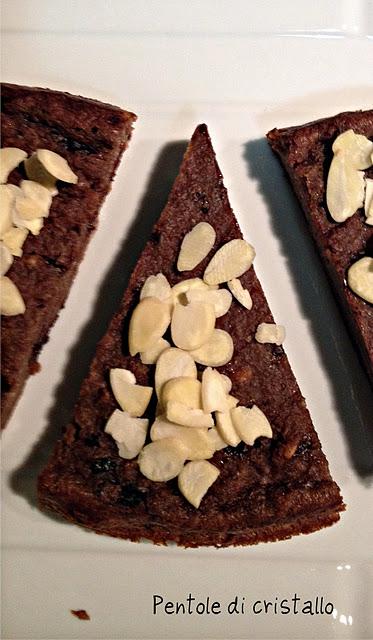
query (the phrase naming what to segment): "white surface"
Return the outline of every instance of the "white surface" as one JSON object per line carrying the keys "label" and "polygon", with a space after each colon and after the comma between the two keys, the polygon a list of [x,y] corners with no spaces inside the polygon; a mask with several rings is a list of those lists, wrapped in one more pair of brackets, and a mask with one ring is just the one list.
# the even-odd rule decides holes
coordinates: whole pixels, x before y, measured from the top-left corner
{"label": "white surface", "polygon": [[[373,88],[372,43],[372,2],[188,2],[35,2],[3,1],[3,80],[62,89],[110,101],[135,111],[139,116],[131,145],[118,172],[114,188],[102,211],[101,221],[60,318],[41,357],[42,372],[31,378],[3,438],[3,637],[41,639],[103,638],[373,638],[372,467],[368,427],[372,427],[373,403],[371,391],[350,342],[299,211],[277,163],[262,137],[272,127],[300,123],[350,108],[372,107]],[[251,548],[186,550],[131,543],[99,536],[47,517],[35,508],[35,477],[67,417],[97,339],[103,331],[130,268],[166,198],[180,153],[165,146],[190,137],[197,123],[207,122],[231,199],[244,233],[257,249],[256,268],[277,321],[287,326],[286,350],[312,414],[334,476],[349,506],[339,525],[325,531],[284,542]],[[189,592],[203,601],[208,596],[225,605],[237,595],[246,598],[245,614],[185,615],[152,614],[152,595],[159,594],[173,601],[185,599]],[[249,604],[258,599],[291,598],[295,591],[304,601],[322,595],[336,606],[334,615],[253,615]],[[92,619],[84,623],[73,617],[69,609],[86,608]]]}

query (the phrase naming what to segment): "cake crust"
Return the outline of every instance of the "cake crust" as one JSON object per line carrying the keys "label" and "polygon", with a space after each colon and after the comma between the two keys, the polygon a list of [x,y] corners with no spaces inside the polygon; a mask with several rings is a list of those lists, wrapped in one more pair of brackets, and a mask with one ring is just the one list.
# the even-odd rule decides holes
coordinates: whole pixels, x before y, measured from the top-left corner
{"label": "cake crust", "polygon": [[[23,248],[23,256],[16,259],[7,274],[19,289],[26,305],[26,312],[22,315],[2,318],[2,428],[6,424],[29,374],[38,369],[36,362],[39,351],[48,338],[49,331],[65,301],[90,237],[96,226],[99,210],[110,188],[113,177],[121,156],[129,141],[136,116],[117,107],[61,92],[44,89],[2,84],[2,119],[1,126],[3,147],[18,147],[30,154],[40,148],[46,148],[63,156],[78,176],[78,185],[58,183],[58,194],[53,199],[49,216],[38,237],[29,234]],[[22,166],[11,173],[9,181],[15,184],[25,177]]]}
{"label": "cake crust", "polygon": [[[206,126],[201,124],[194,133],[168,201],[132,274],[119,309],[98,347],[87,377],[82,386],[73,418],[40,477],[38,486],[40,505],[97,532],[137,541],[145,537],[160,545],[171,541],[187,547],[204,545],[223,546],[255,543],[286,538],[299,533],[308,533],[336,522],[344,506],[338,487],[333,481],[304,401],[282,347],[271,344],[261,345],[253,340],[258,322],[272,322],[273,318],[253,268],[241,276],[242,285],[251,292],[254,307],[249,312],[234,301],[228,313],[217,319],[217,327],[228,331],[233,338],[235,349],[233,360],[218,370],[229,375],[233,383],[232,393],[245,406],[255,403],[264,411],[273,428],[273,439],[259,438],[252,447],[243,444],[216,452],[211,460],[221,473],[196,510],[178,491],[177,480],[153,483],[141,474],[136,461],[119,458],[115,441],[103,430],[116,404],[109,386],[109,370],[114,367],[131,369],[140,385],[153,384],[154,367],[142,364],[139,358],[128,356],[127,334],[129,317],[138,300],[141,287],[148,275],[163,272],[172,286],[186,277],[175,269],[182,238],[197,222],[208,221],[217,232],[214,252],[225,242],[242,236],[228,199]],[[189,273],[187,277],[201,277],[211,255]],[[155,406],[151,404],[145,416],[154,418]]]}

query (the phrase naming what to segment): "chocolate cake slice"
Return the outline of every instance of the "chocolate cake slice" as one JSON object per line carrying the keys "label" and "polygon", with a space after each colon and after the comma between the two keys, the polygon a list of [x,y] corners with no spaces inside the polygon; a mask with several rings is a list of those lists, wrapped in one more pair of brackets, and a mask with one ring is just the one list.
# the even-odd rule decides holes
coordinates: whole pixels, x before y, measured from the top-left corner
{"label": "chocolate cake slice", "polygon": [[[53,197],[50,213],[38,235],[29,234],[23,246],[23,256],[15,258],[6,276],[16,285],[24,301],[25,313],[2,317],[2,427],[4,427],[23,388],[29,374],[37,371],[37,357],[65,300],[92,233],[96,227],[99,210],[109,190],[119,160],[130,139],[135,115],[110,105],[52,90],[2,84],[2,147],[16,147],[30,156],[41,148],[57,153],[65,159],[77,177],[76,185],[57,181],[58,194]],[[24,164],[20,163],[19,167],[10,173],[8,182],[17,185],[26,177]]]}
{"label": "chocolate cake slice", "polygon": [[[272,428],[272,437],[258,437],[253,446],[241,442],[217,450],[209,462],[219,473],[197,509],[182,494],[176,478],[163,482],[151,480],[141,472],[138,459],[124,459],[118,453],[118,446],[107,430],[108,420],[117,406],[110,384],[110,373],[113,368],[127,369],[134,374],[139,385],[154,386],[154,365],[145,365],[139,355],[130,356],[128,342],[129,325],[146,278],[161,272],[172,286],[187,278],[201,278],[214,252],[230,241],[243,242],[241,232],[230,205],[206,126],[200,124],[193,135],[167,203],[134,269],[119,309],[98,347],[87,377],[82,386],[74,414],[48,464],[39,477],[38,489],[40,506],[99,533],[138,541],[145,538],[161,545],[171,541],[186,547],[244,545],[287,538],[296,534],[312,532],[335,523],[344,507],[338,487],[330,476],[328,465],[304,401],[282,347],[271,343],[261,343],[255,338],[259,323],[273,324],[273,317],[252,266],[240,278],[242,286],[250,292],[253,305],[250,311],[234,299],[227,313],[216,319],[216,327],[228,333],[233,338],[234,353],[228,362],[217,370],[231,379],[231,392],[243,407],[257,406],[264,413]],[[185,236],[200,222],[208,223],[215,229],[216,237],[212,250],[196,267],[183,274],[177,268],[180,246]],[[155,403],[151,401],[145,413],[151,424],[156,416]]]}
{"label": "chocolate cake slice", "polygon": [[[373,257],[373,227],[367,221],[362,207],[344,221],[338,222],[332,218],[328,209],[326,196],[328,176],[333,156],[332,146],[337,137],[350,130],[373,141],[373,110],[348,112],[299,126],[280,129],[274,129],[267,134],[269,144],[280,158],[302,207],[322,260],[329,276],[371,381],[373,385],[373,305],[355,293],[347,284],[348,271],[352,264],[364,257]],[[365,175],[368,180],[373,178],[373,158],[370,167],[366,168]]]}

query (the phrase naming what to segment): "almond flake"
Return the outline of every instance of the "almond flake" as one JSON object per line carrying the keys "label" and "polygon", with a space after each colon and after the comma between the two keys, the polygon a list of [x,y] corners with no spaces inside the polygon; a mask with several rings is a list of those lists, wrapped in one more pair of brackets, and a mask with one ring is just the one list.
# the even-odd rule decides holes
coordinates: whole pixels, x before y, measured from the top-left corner
{"label": "almond flake", "polygon": [[77,175],[73,172],[64,158],[55,152],[45,149],[38,149],[36,152],[36,156],[40,163],[42,164],[46,171],[58,180],[68,183],[76,184],[78,181]]}
{"label": "almond flake", "polygon": [[229,445],[235,447],[242,441],[236,430],[233,424],[231,416],[230,411],[222,413],[223,412],[216,412],[215,416],[216,422],[216,426],[219,434],[224,441]]}
{"label": "almond flake", "polygon": [[338,136],[333,143],[332,149],[335,154],[343,152],[346,156],[346,160],[350,163],[352,167],[359,170],[363,170],[368,168],[372,165],[371,156],[373,149],[373,143],[365,136],[360,134],[356,134],[351,128]]}
{"label": "almond flake", "polygon": [[13,256],[21,257],[23,253],[22,248],[28,234],[28,229],[12,227],[3,235],[3,241]]}
{"label": "almond flake", "polygon": [[227,282],[230,291],[239,303],[244,307],[249,310],[251,310],[253,304],[251,296],[248,290],[243,288],[242,284],[238,278],[235,278]]}
{"label": "almond flake", "polygon": [[115,398],[123,411],[127,411],[131,417],[141,417],[145,412],[152,396],[153,388],[145,386],[138,385],[131,381],[133,375],[129,370],[116,368],[118,369],[110,369],[110,383]]}
{"label": "almond flake", "polygon": [[163,338],[159,338],[150,348],[140,353],[140,359],[143,364],[155,364],[157,361],[160,355],[163,351],[171,346],[169,342]]}
{"label": "almond flake", "polygon": [[215,243],[216,235],[214,228],[208,222],[201,222],[196,224],[190,232],[186,234],[182,242],[177,264],[177,269],[180,271],[188,271],[192,270],[208,255]]}
{"label": "almond flake", "polygon": [[0,150],[0,183],[4,185],[7,181],[9,174],[27,157],[27,153],[19,148],[11,147],[5,147]]}
{"label": "almond flake", "polygon": [[227,282],[244,274],[251,266],[255,256],[255,252],[253,247],[249,243],[242,239],[235,239],[228,242],[221,247],[212,258],[205,271],[203,279],[207,284],[212,285]]}
{"label": "almond flake", "polygon": [[119,456],[125,459],[133,459],[139,454],[145,443],[149,421],[146,419],[142,419],[130,416],[128,413],[116,409],[112,414],[105,427],[105,432],[111,435],[117,443],[119,452]]}
{"label": "almond flake", "polygon": [[13,223],[16,227],[26,229],[31,232],[35,236],[39,234],[44,224],[44,219],[41,217],[30,220],[26,220],[20,217],[16,209],[13,209],[12,215],[12,219]]}
{"label": "almond flake", "polygon": [[256,341],[262,344],[268,343],[275,344],[279,346],[283,344],[285,337],[285,329],[282,325],[278,325],[273,323],[260,323],[257,328],[255,336]]}
{"label": "almond flake", "polygon": [[5,276],[1,276],[0,283],[0,314],[6,316],[13,316],[23,314],[25,313],[25,304],[19,290],[9,277]]}
{"label": "almond flake", "polygon": [[200,409],[202,408],[201,390],[201,382],[195,378],[183,376],[169,380],[163,385],[162,392],[162,405],[165,407],[170,400],[181,402],[191,408]]}
{"label": "almond flake", "polygon": [[159,399],[164,384],[171,379],[181,377],[188,377],[197,378],[197,370],[194,359],[192,357],[188,352],[172,347],[162,352],[157,361],[155,372],[155,386],[157,395]]}
{"label": "almond flake", "polygon": [[171,333],[172,339],[176,346],[187,351],[198,348],[208,341],[213,332],[215,324],[215,316],[214,307],[210,304],[193,302],[185,306],[180,304],[176,304],[173,311],[171,322]]}
{"label": "almond flake", "polygon": [[189,352],[196,362],[203,365],[217,367],[228,363],[232,358],[234,350],[233,341],[231,337],[225,330],[215,329],[207,342],[197,349],[193,350]]}
{"label": "almond flake", "polygon": [[43,186],[49,190],[52,196],[57,195],[58,191],[56,187],[56,178],[49,173],[43,166],[38,159],[36,153],[34,153],[24,161],[24,165],[26,174],[29,180],[35,181]]}
{"label": "almond flake", "polygon": [[186,459],[193,460],[207,459],[212,457],[216,449],[213,442],[212,437],[208,435],[209,431],[204,428],[199,429],[197,428],[193,429],[170,422],[165,416],[158,416],[152,426],[150,432],[150,436],[153,442],[159,440],[166,438],[175,438],[183,444],[186,450],[185,453]]}
{"label": "almond flake", "polygon": [[369,225],[373,225],[373,179],[366,178],[366,187],[365,196],[364,209],[366,218],[365,223]]}
{"label": "almond flake", "polygon": [[171,298],[171,287],[166,277],[161,273],[156,274],[158,275],[152,275],[147,278],[144,283],[141,290],[140,295],[140,300],[149,297],[154,297],[164,302],[169,302]]}
{"label": "almond flake", "polygon": [[207,303],[213,305],[216,318],[220,317],[226,314],[231,306],[232,296],[227,289],[206,290],[194,288],[186,292],[186,298],[188,303],[196,302]]}
{"label": "almond flake", "polygon": [[183,426],[197,428],[210,427],[214,426],[213,420],[211,414],[208,414],[199,409],[193,409],[180,402],[174,401],[168,401],[166,409],[166,416],[169,421]]}
{"label": "almond flake", "polygon": [[178,486],[180,491],[184,496],[195,508],[199,508],[201,502],[208,490],[215,481],[219,475],[219,470],[212,464],[205,460],[193,461],[186,464],[181,471],[178,477]]}
{"label": "almond flake", "polygon": [[3,238],[4,234],[12,227],[12,209],[14,201],[14,195],[13,191],[8,187],[11,185],[0,185],[0,202],[1,206],[0,211],[0,238]]}
{"label": "almond flake", "polygon": [[[221,450],[227,447],[228,445],[221,437],[216,427],[213,427],[209,429],[208,428],[207,435],[210,443],[213,448],[214,452],[217,451]],[[209,457],[205,455],[203,459],[207,459]],[[196,432],[196,429],[193,429],[192,432]]]}
{"label": "almond flake", "polygon": [[43,186],[31,180],[24,180],[20,182],[21,193],[16,196],[15,207],[21,218],[28,220],[32,220],[33,218],[46,217],[49,215],[49,211],[52,201],[52,196],[49,190]]}
{"label": "almond flake", "polygon": [[332,218],[337,222],[342,222],[349,218],[363,205],[365,185],[364,178],[364,173],[354,168],[349,161],[348,155],[338,151],[334,156],[331,163],[327,179],[326,198],[328,210]]}
{"label": "almond flake", "polygon": [[228,408],[231,409],[237,406],[239,402],[239,400],[233,396],[231,395],[229,395],[227,396]]}
{"label": "almond flake", "polygon": [[179,475],[185,462],[187,449],[177,438],[165,438],[151,443],[145,446],[140,453],[138,460],[140,470],[143,475],[151,481],[160,482],[165,482]]}
{"label": "almond flake", "polygon": [[364,300],[373,304],[373,258],[367,256],[360,259],[351,266],[348,270],[347,277],[348,285],[353,292]]}
{"label": "almond flake", "polygon": [[228,375],[222,374],[220,374],[224,388],[225,392],[228,394],[229,394],[232,388],[232,382]]}
{"label": "almond flake", "polygon": [[269,422],[264,413],[255,405],[252,406],[254,407],[250,408],[240,406],[231,410],[231,415],[233,424],[238,434],[245,443],[252,446],[257,438],[263,436],[270,438],[272,438],[272,430]]}
{"label": "almond flake", "polygon": [[188,302],[186,297],[186,293],[191,290],[200,289],[204,291],[209,291],[211,288],[200,278],[192,278],[190,279],[182,280],[172,287],[172,295],[173,303],[186,304]]}
{"label": "almond flake", "polygon": [[163,336],[170,322],[170,310],[168,305],[155,298],[144,298],[136,307],[133,312],[130,320],[128,342],[129,340],[129,349],[131,357],[150,348]]}
{"label": "almond flake", "polygon": [[210,413],[215,411],[219,411],[223,412],[228,411],[227,396],[224,388],[224,384],[218,371],[215,370],[208,366],[203,372],[202,377],[202,402],[204,413]]}
{"label": "almond flake", "polygon": [[7,246],[1,241],[0,242],[0,258],[1,272],[0,274],[1,276],[5,275],[10,268],[12,264],[14,259]]}

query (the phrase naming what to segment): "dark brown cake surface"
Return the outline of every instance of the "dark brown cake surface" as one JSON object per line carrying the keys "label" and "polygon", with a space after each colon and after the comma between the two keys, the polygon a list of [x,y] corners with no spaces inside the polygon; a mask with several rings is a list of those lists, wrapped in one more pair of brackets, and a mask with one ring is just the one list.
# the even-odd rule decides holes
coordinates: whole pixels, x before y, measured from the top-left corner
{"label": "dark brown cake surface", "polygon": [[[250,312],[234,301],[228,313],[217,320],[217,327],[227,330],[233,338],[235,351],[232,360],[218,370],[229,375],[233,383],[232,392],[245,407],[255,403],[264,411],[272,426],[274,439],[259,438],[252,447],[243,444],[216,452],[210,461],[219,468],[220,475],[204,497],[198,510],[189,504],[178,490],[177,481],[152,482],[141,474],[136,460],[125,460],[119,457],[115,441],[104,430],[106,422],[116,406],[109,384],[109,370],[115,367],[129,368],[140,385],[154,385],[154,365],[143,365],[138,357],[129,357],[127,344],[128,322],[132,310],[139,300],[139,292],[146,278],[161,271],[172,285],[186,278],[175,269],[182,238],[198,222],[207,221],[217,230],[214,251],[229,240],[242,236],[228,200],[206,126],[200,124],[193,136],[166,206],[133,272],[119,309],[99,345],[88,376],[82,386],[73,418],[39,479],[39,497],[41,506],[98,532],[135,540],[147,538],[157,543],[172,541],[185,546],[250,544],[289,537],[294,534],[311,532],[337,521],[344,506],[337,486],[333,481],[304,401],[282,347],[256,343],[254,336],[259,322],[272,322],[272,315],[252,267],[241,278],[243,286],[250,290],[254,306]],[[202,276],[211,254],[186,277]],[[154,420],[154,405],[144,415]]]}
{"label": "dark brown cake surface", "polygon": [[[373,110],[348,112],[300,126],[273,130],[269,132],[267,137],[272,148],[279,156],[302,206],[307,220],[325,266],[331,279],[354,338],[359,348],[370,378],[373,384],[373,306],[355,294],[346,284],[346,273],[351,264],[365,255],[373,256],[373,227],[364,223],[365,217],[362,209],[342,223],[335,222],[329,214],[326,203],[326,185],[328,172],[333,154],[332,145],[337,136],[350,129],[373,140]],[[368,177],[373,178],[373,166],[365,172]]]}
{"label": "dark brown cake surface", "polygon": [[[2,84],[2,104],[1,123],[2,147],[18,147],[30,154],[40,148],[46,148],[63,156],[78,176],[77,185],[58,183],[58,194],[53,199],[49,216],[38,237],[29,234],[23,248],[23,256],[16,259],[7,274],[19,289],[26,305],[26,312],[22,315],[2,318],[2,426],[4,426],[29,374],[35,369],[35,363],[39,350],[48,337],[49,331],[64,303],[91,234],[96,226],[99,209],[110,188],[112,178],[121,156],[129,140],[135,115],[114,106],[56,91]],[[10,174],[9,181],[17,184],[25,175],[22,165]]]}

